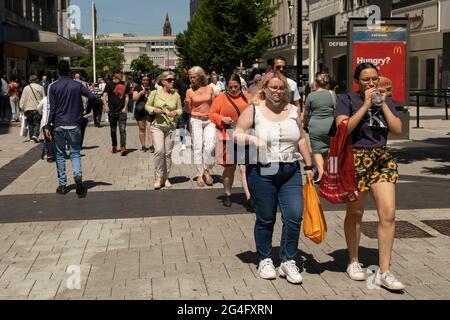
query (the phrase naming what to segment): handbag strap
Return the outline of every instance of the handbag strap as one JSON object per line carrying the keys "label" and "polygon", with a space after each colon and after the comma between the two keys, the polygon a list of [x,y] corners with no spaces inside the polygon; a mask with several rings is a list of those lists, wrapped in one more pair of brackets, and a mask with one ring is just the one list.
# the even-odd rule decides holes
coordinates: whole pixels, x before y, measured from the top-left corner
{"label": "handbag strap", "polygon": [[337,103],[336,98],[334,91],[330,90],[329,89],[330,96],[331,94],[333,105],[334,110],[335,108]]}
{"label": "handbag strap", "polygon": [[239,118],[241,114],[241,112],[237,106],[231,98],[226,92],[225,95],[226,96],[228,100],[234,108],[236,111],[238,115]]}
{"label": "handbag strap", "polygon": [[32,92],[34,97],[38,104],[39,104],[40,100],[36,97],[36,95],[32,86],[32,84],[29,84],[29,86]]}

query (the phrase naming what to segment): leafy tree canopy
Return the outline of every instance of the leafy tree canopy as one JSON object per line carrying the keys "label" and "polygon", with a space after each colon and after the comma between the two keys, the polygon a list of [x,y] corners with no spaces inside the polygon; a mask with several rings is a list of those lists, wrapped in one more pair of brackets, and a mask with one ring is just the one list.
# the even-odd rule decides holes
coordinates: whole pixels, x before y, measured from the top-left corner
{"label": "leafy tree canopy", "polygon": [[[96,64],[97,78],[103,77],[107,75],[112,73],[114,70],[118,69],[122,70],[125,60],[123,52],[119,49],[117,44],[114,44],[110,47],[104,47],[97,44],[96,47]],[[85,68],[88,77],[91,81],[93,78],[93,66],[92,45],[92,41],[83,39],[81,36],[76,38],[71,38],[71,40],[89,50],[89,54],[85,56],[73,61],[73,66]]]}
{"label": "leafy tree canopy", "polygon": [[156,75],[157,75],[161,73],[161,69],[156,65],[154,64],[152,59],[149,56],[145,55],[140,55],[138,58],[133,60],[130,67],[133,71],[135,75],[150,74],[154,79]]}
{"label": "leafy tree canopy", "polygon": [[215,70],[227,74],[231,73],[242,61],[243,67],[250,67],[263,55],[272,36],[270,20],[276,13],[277,6],[273,6],[271,0],[203,0],[201,5],[195,16],[188,24],[187,30],[177,36],[175,43],[182,64],[190,66],[199,65],[207,71]]}

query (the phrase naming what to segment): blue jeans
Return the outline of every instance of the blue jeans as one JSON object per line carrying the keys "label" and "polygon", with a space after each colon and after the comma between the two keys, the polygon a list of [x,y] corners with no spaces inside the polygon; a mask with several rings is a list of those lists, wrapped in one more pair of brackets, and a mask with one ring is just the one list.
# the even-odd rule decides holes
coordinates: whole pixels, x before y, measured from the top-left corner
{"label": "blue jeans", "polygon": [[302,179],[299,162],[293,163],[275,163],[271,164],[271,168],[266,168],[259,165],[251,165],[247,166],[247,179],[250,192],[256,206],[256,221],[254,231],[256,246],[257,251],[261,260],[268,258],[272,258],[272,241],[273,231],[276,219],[277,206],[280,206],[282,222],[283,223],[281,236],[280,251],[280,257],[282,261],[295,260],[299,241],[301,220],[303,215]]}
{"label": "blue jeans", "polygon": [[67,182],[66,170],[65,165],[65,149],[66,143],[70,148],[70,156],[73,169],[73,177],[82,177],[82,171],[80,154],[81,144],[81,131],[80,127],[73,129],[65,129],[58,127],[53,132],[53,137],[55,145],[56,153],[56,162],[58,178],[60,186],[66,186]]}

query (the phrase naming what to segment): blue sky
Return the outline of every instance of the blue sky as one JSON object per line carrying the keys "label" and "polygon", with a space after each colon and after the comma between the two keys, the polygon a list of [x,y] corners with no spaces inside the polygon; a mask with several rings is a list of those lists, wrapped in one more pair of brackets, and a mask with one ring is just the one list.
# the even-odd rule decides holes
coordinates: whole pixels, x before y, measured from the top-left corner
{"label": "blue sky", "polygon": [[[97,15],[98,23],[98,34],[106,34],[115,32],[132,33],[136,35],[162,35],[163,26],[166,14],[168,12],[172,27],[172,33],[175,35],[187,29],[187,23],[189,19],[189,0],[96,0]],[[91,0],[71,0],[71,5],[76,5],[80,7],[81,11],[81,32],[84,34],[92,34],[91,11]]]}

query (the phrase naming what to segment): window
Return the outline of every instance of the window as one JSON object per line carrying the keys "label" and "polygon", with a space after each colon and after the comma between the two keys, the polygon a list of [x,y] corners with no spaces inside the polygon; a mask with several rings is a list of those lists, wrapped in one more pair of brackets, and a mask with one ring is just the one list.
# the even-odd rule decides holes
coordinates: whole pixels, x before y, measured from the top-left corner
{"label": "window", "polygon": [[31,4],[31,21],[34,22],[35,20],[35,4],[34,0]]}
{"label": "window", "polygon": [[353,0],[344,0],[344,11],[349,11],[353,10],[354,6]]}

